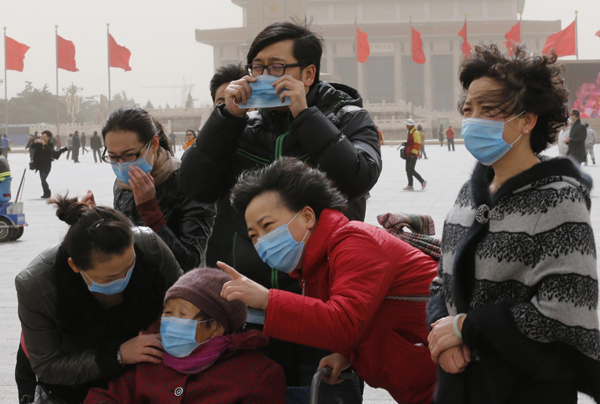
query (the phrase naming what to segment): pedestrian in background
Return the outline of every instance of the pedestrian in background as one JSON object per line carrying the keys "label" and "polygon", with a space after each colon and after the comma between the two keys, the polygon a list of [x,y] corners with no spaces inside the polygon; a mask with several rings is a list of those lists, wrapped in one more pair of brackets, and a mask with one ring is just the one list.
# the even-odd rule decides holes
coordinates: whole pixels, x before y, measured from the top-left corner
{"label": "pedestrian in background", "polygon": [[568,143],[567,145],[566,138],[567,138],[570,131],[570,127],[572,123],[570,118],[569,118],[566,125],[559,133],[557,137],[557,144],[558,148],[559,156],[566,156],[568,151]]}
{"label": "pedestrian in background", "polygon": [[402,190],[414,191],[413,182],[413,177],[417,179],[421,183],[422,189],[425,189],[427,182],[420,175],[415,168],[418,158],[421,146],[421,136],[418,130],[415,129],[415,124],[413,119],[408,119],[404,122],[408,131],[407,141],[402,143],[406,148],[406,171],[408,179],[408,185]]}
{"label": "pedestrian in background", "polygon": [[9,144],[9,140],[6,134],[5,133],[2,137],[1,146],[2,144],[2,154],[8,161],[8,152],[10,149]]}
{"label": "pedestrian in background", "polygon": [[571,157],[581,164],[586,161],[586,145],[587,131],[585,126],[580,119],[580,111],[575,109],[571,111],[571,117],[572,123],[568,137],[565,139],[568,146],[568,150],[567,155]]}
{"label": "pedestrian in background", "polygon": [[596,135],[594,130],[590,127],[588,123],[585,123],[587,133],[586,142],[585,140],[586,152],[586,158],[585,165],[588,165],[587,160],[587,155],[589,154],[591,158],[594,165],[595,165],[594,145],[596,141]]}
{"label": "pedestrian in background", "polygon": [[90,140],[90,144],[95,163],[100,162],[102,162],[101,155],[102,142],[100,137],[97,132],[98,131],[94,131],[92,138]]}
{"label": "pedestrian in background", "polygon": [[67,160],[70,159],[72,150],[73,148],[73,134],[69,134],[68,140],[67,143],[68,146],[66,147],[68,148],[67,155]]}
{"label": "pedestrian in background", "polygon": [[84,132],[82,132],[81,139],[81,152],[82,156],[86,151],[89,151],[86,148],[87,142],[87,138]]}
{"label": "pedestrian in background", "polygon": [[424,158],[424,159],[428,159],[425,149],[425,138],[426,136],[421,125],[419,125],[417,126],[417,130],[420,134],[421,136],[421,147],[419,157],[419,159]]}
{"label": "pedestrian in background", "polygon": [[196,135],[194,130],[190,129],[189,128],[186,132],[186,141],[183,146],[184,150],[186,150],[194,143],[196,139]]}
{"label": "pedestrian in background", "polygon": [[444,134],[443,125],[440,125],[438,133],[438,138],[440,142],[440,146],[443,147],[444,143]]}
{"label": "pedestrian in background", "polygon": [[76,130],[73,136],[73,139],[72,156],[74,163],[79,163],[78,156],[79,158],[79,150],[81,146],[81,143],[78,130],[77,132]]}
{"label": "pedestrian in background", "polygon": [[25,149],[28,149],[30,158],[30,162],[33,161],[33,157],[35,152],[35,150],[32,146],[34,143],[36,139],[35,136],[30,134],[28,138],[28,140],[26,144]]}
{"label": "pedestrian in background", "polygon": [[449,126],[446,132],[446,136],[448,144],[448,151],[455,151],[455,147],[454,142],[455,133],[454,129],[450,126]]}

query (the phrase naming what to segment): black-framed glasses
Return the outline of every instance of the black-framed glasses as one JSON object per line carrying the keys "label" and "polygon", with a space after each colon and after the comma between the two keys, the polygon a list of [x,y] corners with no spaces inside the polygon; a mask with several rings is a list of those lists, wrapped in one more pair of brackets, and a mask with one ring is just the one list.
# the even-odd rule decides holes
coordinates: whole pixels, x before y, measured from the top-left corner
{"label": "black-framed glasses", "polygon": [[245,66],[251,76],[258,76],[263,74],[264,70],[267,69],[268,73],[273,76],[279,77],[284,75],[286,68],[303,67],[304,65],[299,63],[289,64],[277,63],[273,63],[268,65],[254,64],[249,64]]}
{"label": "black-framed glasses", "polygon": [[106,146],[103,151],[102,160],[106,163],[113,164],[118,162],[120,160],[125,163],[126,162],[130,162],[134,161],[138,159],[142,153],[142,150],[147,147],[151,144],[152,140],[143,146],[136,152],[132,152],[121,155],[108,155]]}

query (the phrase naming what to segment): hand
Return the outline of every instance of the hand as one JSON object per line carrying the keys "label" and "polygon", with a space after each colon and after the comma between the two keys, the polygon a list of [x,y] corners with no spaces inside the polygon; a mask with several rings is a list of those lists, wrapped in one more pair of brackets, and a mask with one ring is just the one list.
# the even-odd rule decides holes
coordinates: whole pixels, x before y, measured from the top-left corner
{"label": "hand", "polygon": [[330,377],[325,377],[322,379],[330,384],[338,384],[343,382],[343,379],[339,378],[339,374],[343,371],[349,368],[351,364],[350,360],[337,352],[322,359],[319,364],[318,369],[320,369],[328,367],[333,369]]}
{"label": "hand", "polygon": [[93,192],[90,190],[89,189],[84,197],[82,197],[81,202],[87,204],[92,207],[94,207],[98,204],[96,204]]}
{"label": "hand", "polygon": [[156,191],[153,178],[150,173],[145,173],[138,167],[131,167],[129,170],[129,175],[130,177],[129,184],[132,188],[134,199],[136,206],[140,205],[155,198],[156,194]]}
{"label": "hand", "polygon": [[221,296],[229,301],[236,300],[240,300],[248,305],[248,306],[259,309],[266,310],[267,308],[269,297],[269,290],[261,285],[242,275],[233,268],[222,262],[218,261],[217,266],[226,272],[232,279],[232,280],[224,284],[222,289]]}
{"label": "hand", "polygon": [[163,348],[161,343],[160,334],[150,334],[148,335],[139,335],[127,341],[120,346],[120,350],[123,364],[135,364],[141,362],[148,362],[158,364],[162,363],[163,352]]}
{"label": "hand", "polygon": [[257,81],[255,77],[247,75],[242,78],[242,79],[230,82],[224,92],[226,108],[229,113],[237,117],[244,117],[246,114],[246,110],[238,108],[240,104],[247,104],[247,99],[251,97],[251,89],[248,83]]}
{"label": "hand", "polygon": [[[455,335],[453,328],[453,324],[454,316],[447,316],[435,322],[432,326],[432,330],[428,337],[429,346],[431,353],[432,360],[436,363],[438,363],[438,356],[444,351],[455,346],[459,346],[464,342]],[[466,316],[462,316],[457,323],[460,332],[462,329],[462,325]]]}
{"label": "hand", "polygon": [[294,118],[295,118],[304,110],[308,108],[306,98],[306,89],[304,83],[301,81],[297,80],[290,76],[283,76],[272,84],[276,87],[275,93],[280,95],[282,103],[285,101],[285,97],[289,97],[291,102],[289,108]]}
{"label": "hand", "polygon": [[566,145],[567,144],[570,142],[570,138],[564,138],[563,141]]}
{"label": "hand", "polygon": [[463,372],[471,360],[471,356],[470,349],[464,344],[457,346],[448,349],[444,351],[439,355],[438,359],[438,363],[444,371],[448,373],[455,374]]}

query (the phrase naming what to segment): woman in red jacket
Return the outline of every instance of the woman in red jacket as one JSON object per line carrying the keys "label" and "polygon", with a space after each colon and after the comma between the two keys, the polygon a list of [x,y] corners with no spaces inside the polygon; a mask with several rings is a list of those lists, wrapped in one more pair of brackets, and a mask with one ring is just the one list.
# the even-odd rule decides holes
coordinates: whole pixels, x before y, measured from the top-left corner
{"label": "woman in red jacket", "polygon": [[249,234],[259,255],[271,267],[288,273],[302,283],[303,295],[264,287],[241,275],[223,263],[217,264],[232,276],[232,280],[223,286],[222,296],[228,300],[242,300],[251,307],[266,310],[264,333],[275,338],[328,350],[334,353],[323,359],[318,367],[333,367],[332,383],[340,382],[336,376],[351,365],[370,386],[387,389],[395,400],[402,403],[431,403],[437,373],[428,352],[424,296],[429,296],[429,286],[436,273],[437,263],[425,254],[383,230],[361,222],[350,222],[341,212],[346,207],[346,199],[323,173],[293,158],[281,158],[263,169],[243,174],[232,192],[232,204],[237,211],[244,212]]}

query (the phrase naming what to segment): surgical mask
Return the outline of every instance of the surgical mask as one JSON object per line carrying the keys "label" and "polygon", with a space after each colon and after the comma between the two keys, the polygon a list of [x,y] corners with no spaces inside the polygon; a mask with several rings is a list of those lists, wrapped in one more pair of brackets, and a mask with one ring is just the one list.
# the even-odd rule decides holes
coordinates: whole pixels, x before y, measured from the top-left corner
{"label": "surgical mask", "polygon": [[525,111],[505,122],[486,119],[469,118],[463,119],[462,128],[462,134],[467,150],[482,164],[488,166],[493,164],[505,155],[522,136],[522,134],[511,144],[506,143],[503,138],[504,127],[506,124],[522,115]]}
{"label": "surgical mask", "polygon": [[288,226],[300,213],[299,211],[288,223],[279,227],[267,234],[259,238],[254,246],[262,260],[271,267],[283,272],[288,273],[292,272],[296,267],[302,255],[308,230],[301,242],[297,242],[292,236]]}
{"label": "surgical mask", "polygon": [[257,82],[248,82],[251,89],[251,97],[247,99],[246,105],[239,103],[239,109],[251,109],[268,108],[286,106],[291,104],[291,101],[289,97],[285,97],[283,104],[280,98],[281,92],[286,91],[286,88],[282,89],[279,94],[275,94],[276,89],[273,85],[273,83],[282,77],[277,77],[269,75],[256,76]]}
{"label": "surgical mask", "polygon": [[182,358],[188,356],[199,346],[210,341],[210,339],[201,343],[197,343],[196,338],[197,325],[211,320],[206,320],[200,321],[169,316],[162,316],[160,329],[162,345],[166,352],[176,358]]}
{"label": "surgical mask", "polygon": [[80,271],[83,277],[88,279],[91,283],[91,285],[86,282],[88,288],[91,292],[95,292],[100,293],[106,295],[112,295],[123,292],[126,288],[130,280],[133,270],[135,266],[135,260],[134,264],[129,268],[125,277],[120,279],[117,279],[108,283],[99,283],[94,281],[87,276],[84,271]]}
{"label": "surgical mask", "polygon": [[139,167],[144,173],[148,173],[152,171],[154,159],[154,156],[152,156],[152,163],[150,164],[147,162],[146,157],[150,149],[149,146],[143,156],[133,161],[129,162],[115,162],[111,164],[113,171],[119,180],[124,183],[129,185],[129,178],[130,180],[129,169],[132,167]]}

